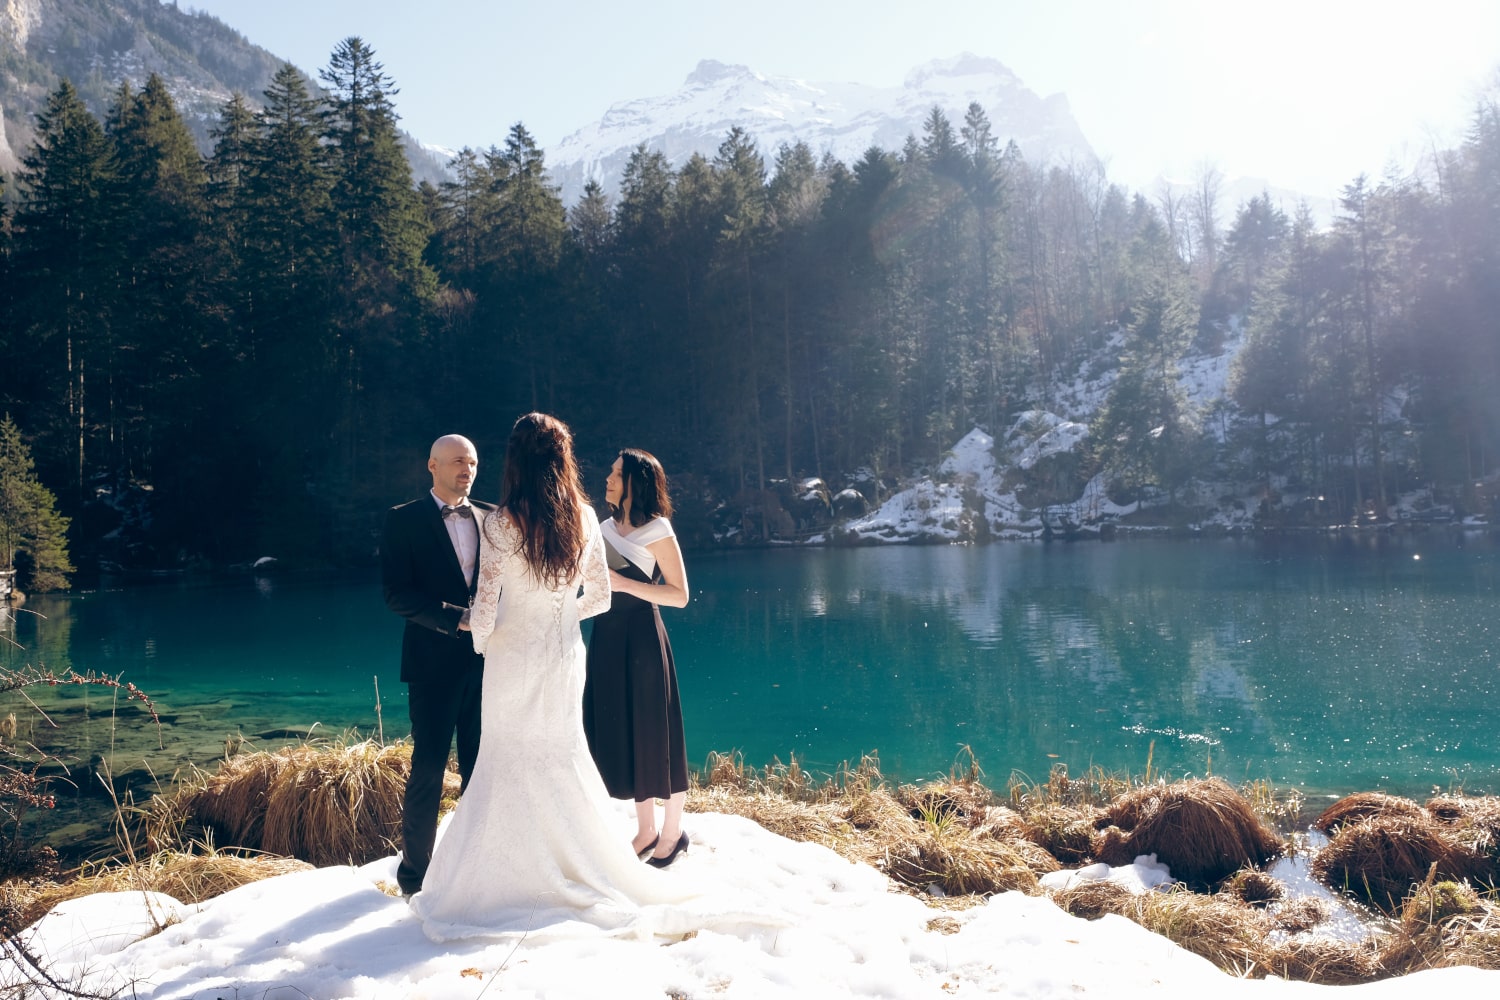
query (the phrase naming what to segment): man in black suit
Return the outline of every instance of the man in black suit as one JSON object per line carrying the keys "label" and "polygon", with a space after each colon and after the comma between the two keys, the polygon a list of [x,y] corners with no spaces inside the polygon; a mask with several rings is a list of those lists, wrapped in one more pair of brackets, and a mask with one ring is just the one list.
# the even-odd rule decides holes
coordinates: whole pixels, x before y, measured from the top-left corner
{"label": "man in black suit", "polygon": [[402,644],[401,679],[408,687],[413,754],[403,803],[402,854],[397,873],[398,887],[408,896],[420,890],[433,849],[444,772],[456,731],[459,773],[466,788],[479,751],[483,657],[475,653],[468,628],[469,607],[477,579],[481,539],[480,520],[493,505],[470,502],[469,495],[477,470],[477,454],[471,441],[459,435],[445,435],[432,444],[428,464],[433,484],[430,493],[388,511],[381,548],[384,595],[388,607],[406,619]]}

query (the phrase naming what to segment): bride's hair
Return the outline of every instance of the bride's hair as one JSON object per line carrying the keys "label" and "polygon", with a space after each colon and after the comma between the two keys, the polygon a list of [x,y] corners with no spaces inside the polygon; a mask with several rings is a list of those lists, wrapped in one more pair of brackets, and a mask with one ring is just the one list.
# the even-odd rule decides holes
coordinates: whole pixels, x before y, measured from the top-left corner
{"label": "bride's hair", "polygon": [[629,496],[629,518],[632,526],[638,526],[658,516],[670,518],[673,512],[668,489],[667,478],[659,461],[650,453],[640,449],[628,448],[620,451],[622,488],[620,506],[610,505],[611,516],[618,522],[624,518],[623,501]]}
{"label": "bride's hair", "polygon": [[502,487],[503,505],[521,527],[519,549],[536,579],[551,586],[562,586],[578,573],[584,545],[583,512],[589,505],[573,452],[571,432],[565,423],[550,415],[534,412],[517,419],[508,441]]}

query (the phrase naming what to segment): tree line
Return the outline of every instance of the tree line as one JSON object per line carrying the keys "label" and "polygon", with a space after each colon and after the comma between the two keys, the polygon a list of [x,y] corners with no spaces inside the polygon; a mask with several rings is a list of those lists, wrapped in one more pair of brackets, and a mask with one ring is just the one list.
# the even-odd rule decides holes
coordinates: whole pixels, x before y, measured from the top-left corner
{"label": "tree line", "polygon": [[[677,167],[645,146],[634,151],[615,197],[591,183],[575,205],[563,205],[532,135],[517,123],[500,146],[459,152],[449,182],[416,186],[401,149],[392,81],[360,38],[336,47],[316,87],[289,64],[276,74],[258,111],[237,95],[223,106],[203,156],[160,79],[120,86],[101,121],[66,80],[51,94],[0,219],[5,319],[0,328],[0,411],[14,419],[73,530],[77,554],[139,566],[226,563],[268,555],[341,565],[369,559],[381,510],[421,488],[427,443],[454,430],[480,444],[480,484],[497,486],[504,438],[515,415],[535,407],[571,423],[596,490],[617,447],[656,451],[695,509],[777,504],[776,484],[806,476],[877,483],[934,460],[973,425],[999,434],[1024,410],[1054,406],[1057,392],[1121,333],[1117,375],[1085,451],[1026,486],[1037,503],[1069,499],[1100,469],[1119,492],[1150,488],[1185,500],[1194,484],[1229,477],[1259,483],[1267,499],[1317,493],[1342,517],[1378,510],[1416,483],[1468,498],[1495,469],[1500,271],[1500,113],[1484,102],[1464,143],[1434,157],[1435,178],[1355,179],[1330,229],[1257,196],[1220,220],[1216,173],[1205,169],[1191,195],[1132,193],[1109,181],[1100,164],[1039,165],[999,141],[977,103],[956,123],[937,107],[900,150],[870,149],[852,166],[793,143],[766,155],[743,129],[731,129],[712,158],[696,155]],[[1245,339],[1226,406],[1207,414],[1188,407],[1176,377],[1184,353],[1241,330]]]}

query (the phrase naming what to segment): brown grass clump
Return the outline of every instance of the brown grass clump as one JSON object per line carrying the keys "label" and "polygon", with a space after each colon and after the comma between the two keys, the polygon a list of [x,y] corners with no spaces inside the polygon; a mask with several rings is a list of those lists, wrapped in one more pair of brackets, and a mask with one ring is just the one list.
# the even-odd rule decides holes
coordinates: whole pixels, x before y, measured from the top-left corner
{"label": "brown grass clump", "polygon": [[1034,894],[1039,891],[1036,873],[1029,866],[1026,856],[1004,841],[970,836],[960,829],[924,825],[914,838],[886,845],[876,864],[896,881],[911,888],[924,889],[935,886],[948,896],[976,894],[983,896],[1013,890]]}
{"label": "brown grass clump", "polygon": [[308,869],[313,866],[295,859],[260,856],[244,856],[224,853],[192,854],[175,851],[162,851],[134,864],[110,864],[91,870],[70,881],[35,885],[26,897],[14,901],[20,920],[16,930],[35,922],[61,902],[100,892],[146,891],[163,893],[185,903],[195,903],[210,899],[242,885],[294,871]]}
{"label": "brown grass clump", "polygon": [[278,772],[268,791],[262,845],[269,852],[297,857],[317,865],[345,863],[362,864],[393,853],[398,849],[403,795],[410,764],[410,745],[388,746],[368,740],[342,747],[297,747],[289,755],[291,765]]}
{"label": "brown grass clump", "polygon": [[1255,813],[1272,829],[1288,830],[1304,826],[1302,819],[1305,806],[1305,798],[1302,792],[1296,789],[1279,790],[1269,781],[1259,779],[1248,783],[1242,790]]}
{"label": "brown grass clump", "polygon": [[855,839],[855,832],[845,815],[846,808],[834,803],[814,804],[794,801],[768,792],[741,792],[731,787],[715,786],[690,790],[686,807],[688,812],[714,812],[745,817],[771,832],[792,840],[818,843],[842,853]]}
{"label": "brown grass clump", "polygon": [[1500,970],[1500,909],[1488,902],[1466,883],[1428,878],[1401,904],[1398,927],[1381,951],[1381,961],[1388,975],[1398,975],[1429,968],[1461,966]]}
{"label": "brown grass clump", "polygon": [[1376,816],[1393,816],[1424,820],[1428,816],[1417,803],[1409,799],[1378,792],[1362,792],[1343,797],[1322,812],[1313,822],[1313,827],[1330,836],[1343,826]]}
{"label": "brown grass clump", "polygon": [[[905,802],[884,785],[874,762],[867,757],[857,769],[844,768],[840,776],[841,787],[829,782],[818,795],[799,789],[796,800],[767,787],[768,783],[750,770],[733,769],[725,778],[689,792],[689,811],[714,811],[747,817],[774,833],[791,839],[819,843],[856,862],[868,864],[888,874],[898,885],[913,891],[971,898],[971,903],[991,893],[1013,889],[1037,893],[1036,872],[1056,870],[1056,860],[1019,837],[1020,821],[1011,811],[975,805],[968,814],[933,809],[922,819],[912,817],[912,801],[942,801],[951,785],[939,783],[940,791],[927,800],[918,788],[902,792]],[[972,802],[982,801],[988,793],[976,789]]]}
{"label": "brown grass clump", "polygon": [[[277,750],[242,753],[222,761],[215,773],[198,771],[172,795],[155,797],[147,811],[147,841],[153,849],[181,846],[193,841],[292,856],[314,864],[363,863],[391,854],[398,848],[401,810],[411,751],[409,743],[383,744],[367,740],[346,744],[309,743]],[[455,797],[460,779],[451,771],[445,775],[444,796]]]}
{"label": "brown grass clump", "polygon": [[1309,868],[1312,875],[1334,890],[1347,892],[1387,912],[1394,914],[1413,887],[1433,874],[1438,878],[1464,880],[1479,866],[1479,859],[1425,812],[1415,817],[1399,814],[1379,815],[1346,823],[1312,859]]}
{"label": "brown grass clump", "polygon": [[[217,844],[238,846],[253,850],[260,850],[270,790],[287,769],[294,766],[290,750],[302,748],[290,748],[280,752],[254,752],[238,754],[221,761],[215,774],[198,773],[181,794],[168,797],[159,807],[153,799],[153,806],[159,817],[176,815],[190,824],[194,821],[212,834],[210,839]],[[150,838],[154,846],[165,847],[167,843],[154,843],[166,838],[155,832]]]}
{"label": "brown grass clump", "polygon": [[990,807],[982,821],[972,829],[973,836],[1003,841],[1019,857],[1032,872],[1041,875],[1059,870],[1063,867],[1054,853],[1030,839],[1028,825],[1022,817],[1006,807]]}
{"label": "brown grass clump", "polygon": [[857,790],[848,794],[846,803],[848,820],[857,830],[870,831],[876,835],[883,833],[901,835],[916,829],[917,820],[912,817],[909,811],[886,790],[877,788]]}
{"label": "brown grass clump", "polygon": [[1026,812],[1025,817],[1025,837],[1053,855],[1061,864],[1070,866],[1088,863],[1092,857],[1095,825],[1101,814],[1098,809],[1090,806],[1072,806],[1045,804]]}
{"label": "brown grass clump", "polygon": [[1185,890],[1138,893],[1106,881],[1092,881],[1050,894],[1055,903],[1068,912],[1091,920],[1108,913],[1121,915],[1236,974],[1254,974],[1266,949],[1265,939],[1274,926],[1265,912],[1226,895],[1204,895]]}
{"label": "brown grass clump", "polygon": [[966,781],[952,782],[937,781],[921,785],[902,785],[896,791],[896,797],[914,819],[953,818],[973,828],[983,822],[993,799],[991,791],[977,782]]}
{"label": "brown grass clump", "polygon": [[1223,886],[1221,891],[1233,896],[1243,902],[1254,905],[1275,902],[1285,899],[1288,887],[1282,881],[1262,871],[1251,869],[1243,869],[1230,876]]}
{"label": "brown grass clump", "polygon": [[1312,929],[1330,918],[1332,909],[1329,903],[1317,897],[1308,896],[1279,902],[1269,911],[1279,929],[1289,934],[1298,934]]}
{"label": "brown grass clump", "polygon": [[1500,881],[1500,796],[1469,797],[1461,796],[1443,796],[1430,799],[1425,808],[1434,819],[1448,828],[1456,838],[1477,856],[1488,859],[1489,864],[1476,871],[1474,876],[1491,886]]}
{"label": "brown grass clump", "polygon": [[1153,854],[1171,869],[1174,878],[1194,886],[1215,884],[1245,865],[1261,865],[1286,851],[1285,842],[1264,825],[1245,798],[1223,780],[1212,778],[1149,785],[1123,794],[1103,810],[1091,851],[1096,860],[1115,865],[1131,864],[1137,856]]}
{"label": "brown grass clump", "polygon": [[726,787],[742,790],[747,789],[754,777],[753,768],[747,768],[742,753],[735,750],[725,755],[712,750],[708,756],[706,771],[706,784],[710,787]]}
{"label": "brown grass clump", "polygon": [[1439,881],[1430,880],[1415,889],[1401,904],[1399,916],[1403,926],[1412,929],[1427,927],[1444,923],[1455,917],[1472,917],[1485,914],[1485,907],[1478,894],[1469,885],[1449,880]]}
{"label": "brown grass clump", "polygon": [[1273,924],[1263,910],[1249,906],[1231,896],[1221,894],[1205,895],[1179,889],[1168,893],[1147,893],[1137,897],[1135,912],[1126,914],[1149,930],[1167,937],[1184,948],[1210,960],[1220,968],[1253,975],[1265,950],[1265,940]]}
{"label": "brown grass clump", "polygon": [[1127,887],[1105,880],[1083,880],[1066,889],[1053,891],[1048,894],[1053,902],[1066,912],[1084,919],[1093,920],[1110,913],[1124,915],[1133,907],[1134,893]]}
{"label": "brown grass clump", "polygon": [[1050,770],[1047,781],[1039,784],[1032,783],[1022,774],[1013,772],[1008,787],[1010,803],[1021,812],[1026,813],[1045,805],[1080,807],[1103,805],[1136,787],[1129,777],[1111,773],[1097,766],[1092,767],[1080,778],[1070,778],[1066,764],[1056,763]]}
{"label": "brown grass clump", "polygon": [[1369,944],[1323,939],[1284,941],[1271,945],[1261,957],[1254,972],[1257,977],[1273,975],[1286,979],[1329,985],[1351,985],[1369,982],[1389,976],[1378,954]]}

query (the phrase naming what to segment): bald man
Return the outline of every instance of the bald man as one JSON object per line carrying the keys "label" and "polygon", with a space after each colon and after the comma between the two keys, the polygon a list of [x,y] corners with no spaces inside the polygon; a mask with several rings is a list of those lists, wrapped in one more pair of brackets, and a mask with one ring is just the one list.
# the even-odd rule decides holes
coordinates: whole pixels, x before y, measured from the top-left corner
{"label": "bald man", "polygon": [[408,687],[413,754],[403,804],[402,849],[396,880],[407,897],[420,890],[433,849],[443,777],[456,732],[459,774],[466,788],[479,750],[483,656],[475,654],[468,628],[469,607],[475,588],[479,562],[480,520],[493,506],[468,499],[478,468],[477,452],[468,438],[447,434],[433,442],[427,466],[433,484],[427,494],[388,511],[381,551],[384,597],[389,608],[406,619],[401,652],[401,679]]}

